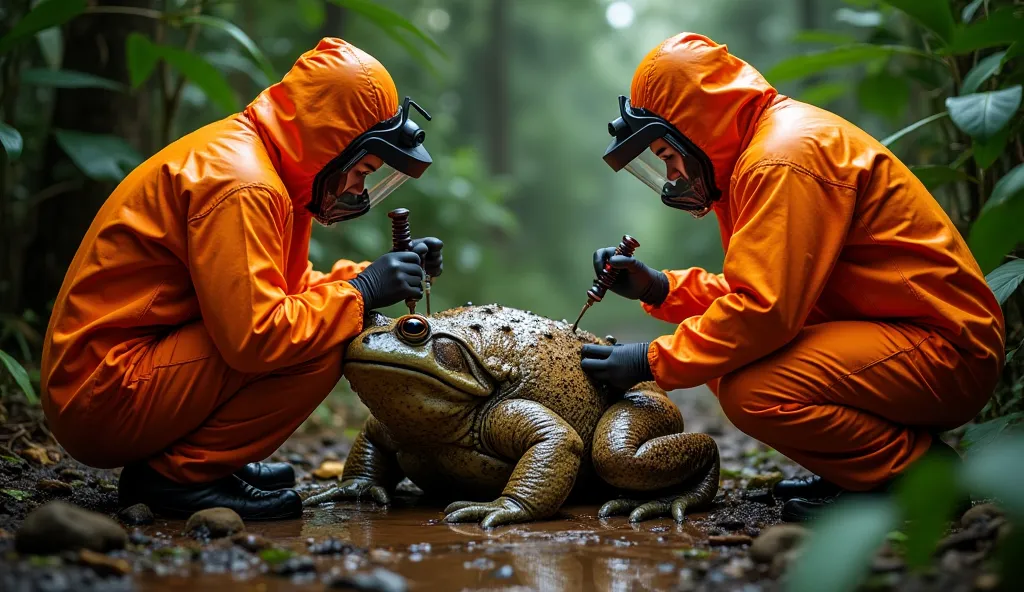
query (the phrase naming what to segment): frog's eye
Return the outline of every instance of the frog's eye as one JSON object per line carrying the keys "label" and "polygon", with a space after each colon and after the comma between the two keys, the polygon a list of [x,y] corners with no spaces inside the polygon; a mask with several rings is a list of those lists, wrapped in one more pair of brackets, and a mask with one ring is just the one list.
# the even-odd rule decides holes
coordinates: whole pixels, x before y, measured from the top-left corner
{"label": "frog's eye", "polygon": [[429,325],[424,317],[418,315],[408,315],[398,320],[397,327],[399,336],[402,340],[414,345],[423,343],[429,338],[430,332]]}

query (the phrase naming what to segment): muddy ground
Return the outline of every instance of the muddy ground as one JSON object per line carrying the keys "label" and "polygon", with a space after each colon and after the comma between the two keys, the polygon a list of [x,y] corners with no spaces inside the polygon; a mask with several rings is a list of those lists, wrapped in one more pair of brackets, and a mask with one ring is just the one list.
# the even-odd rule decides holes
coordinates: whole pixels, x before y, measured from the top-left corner
{"label": "muddy ground", "polygon": [[[689,517],[683,526],[664,518],[630,526],[625,517],[597,519],[597,506],[569,506],[553,519],[484,531],[476,525],[447,525],[440,508],[421,503],[413,486],[405,481],[392,507],[384,509],[369,503],[340,503],[307,510],[301,520],[244,524],[244,530],[219,537],[207,529],[186,533],[186,522],[159,519],[136,526],[119,510],[116,491],[117,471],[95,470],[75,462],[50,441],[36,411],[8,402],[0,442],[0,591],[233,590],[617,590],[776,590],[792,552],[774,535],[796,532],[777,527],[780,511],[765,489],[775,480],[803,472],[786,458],[743,435],[726,421],[709,394],[672,393],[687,420],[687,430],[710,433],[718,442],[723,460],[722,487],[712,509]],[[910,575],[900,558],[897,544],[880,550],[864,587],[875,590],[993,590],[999,580],[986,569],[994,528],[966,530],[953,523],[928,573]],[[48,555],[19,554],[15,549],[15,536],[29,512],[53,500],[61,500],[115,519],[127,534],[125,547],[103,553],[72,551]],[[332,485],[331,470],[341,468],[355,431],[334,429],[296,434],[271,459],[292,461],[300,477],[299,490],[304,496]]]}

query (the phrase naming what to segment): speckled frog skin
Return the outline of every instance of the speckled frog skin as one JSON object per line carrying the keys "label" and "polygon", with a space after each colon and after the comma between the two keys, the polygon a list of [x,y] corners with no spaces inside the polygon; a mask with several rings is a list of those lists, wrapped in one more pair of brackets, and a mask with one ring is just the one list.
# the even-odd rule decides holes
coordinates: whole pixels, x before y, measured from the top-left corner
{"label": "speckled frog skin", "polygon": [[426,494],[456,500],[445,509],[447,522],[479,522],[485,527],[550,518],[574,492],[600,490],[609,502],[600,507],[600,516],[629,513],[633,522],[670,514],[682,522],[685,511],[710,503],[718,490],[719,458],[717,444],[707,434],[685,433],[681,412],[654,383],[640,383],[624,393],[592,381],[579,366],[583,343],[611,343],[579,329],[575,334],[569,324],[500,305],[458,307],[426,317],[410,314],[394,320],[374,312],[368,313],[363,332],[348,343],[343,372],[371,415],[353,445],[338,487],[305,500],[305,505],[366,496],[386,505],[395,486],[406,476]]}

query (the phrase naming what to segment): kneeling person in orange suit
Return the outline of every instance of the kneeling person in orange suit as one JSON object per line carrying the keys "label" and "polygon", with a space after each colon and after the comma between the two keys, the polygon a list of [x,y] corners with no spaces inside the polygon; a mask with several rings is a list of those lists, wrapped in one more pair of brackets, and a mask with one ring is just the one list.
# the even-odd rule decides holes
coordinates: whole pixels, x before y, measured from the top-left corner
{"label": "kneeling person in orange suit", "polygon": [[608,126],[613,139],[604,158],[615,171],[625,168],[659,194],[664,204],[699,217],[714,211],[726,253],[720,275],[698,268],[658,271],[605,247],[594,254],[595,271],[607,264],[622,270],[612,291],[640,302],[647,314],[677,325],[673,333],[650,342],[584,348],[583,367],[597,379],[624,386],[651,379],[667,390],[709,385],[732,424],[812,471],[811,478],[784,480],[774,488],[787,521],[806,520],[845,495],[887,490],[909,466],[930,451],[956,455],[936,434],[967,422],[986,405],[1002,369],[1005,337],[1002,312],[970,250],[943,210],[909,169],[871,136],[834,114],[779,94],[755,69],[703,35],[679,33],[649,52],[636,70],[629,99],[620,96],[620,117]]}
{"label": "kneeling person in orange suit", "polygon": [[400,105],[393,79],[376,59],[340,39],[327,38],[301,56],[282,80],[266,89],[243,111],[203,127],[175,141],[135,169],[113,192],[96,216],[68,270],[47,330],[42,368],[44,410],[58,441],[82,463],[102,468],[122,467],[119,489],[122,504],[146,503],[157,513],[176,517],[216,505],[231,508],[245,519],[280,519],[302,515],[293,469],[286,463],[260,463],[290,436],[340,381],[343,345],[361,331],[365,312],[422,295],[421,276],[442,273],[441,241],[435,238],[413,240],[414,252],[390,252],[371,262],[338,261],[327,274],[313,270],[308,258],[312,221],[327,225],[360,216],[410,177],[418,178],[432,161],[422,144],[424,133],[409,116],[410,101]]}

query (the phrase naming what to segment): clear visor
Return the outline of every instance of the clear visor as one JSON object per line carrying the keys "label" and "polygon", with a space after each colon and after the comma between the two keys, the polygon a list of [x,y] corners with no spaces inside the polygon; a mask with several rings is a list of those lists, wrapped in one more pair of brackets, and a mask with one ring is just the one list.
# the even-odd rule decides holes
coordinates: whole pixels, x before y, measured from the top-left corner
{"label": "clear visor", "polygon": [[662,153],[664,160],[649,149],[646,149],[624,166],[626,170],[660,196],[666,205],[688,210],[699,210],[705,208],[707,203],[706,194],[702,189],[699,165],[696,161],[681,150],[668,150]]}
{"label": "clear visor", "polygon": [[411,177],[385,164],[375,171],[365,176],[361,175],[358,163],[351,175],[349,171],[337,171],[331,174],[324,183],[325,191],[322,207],[322,214],[324,218],[332,220],[346,219],[364,213],[376,205]]}

